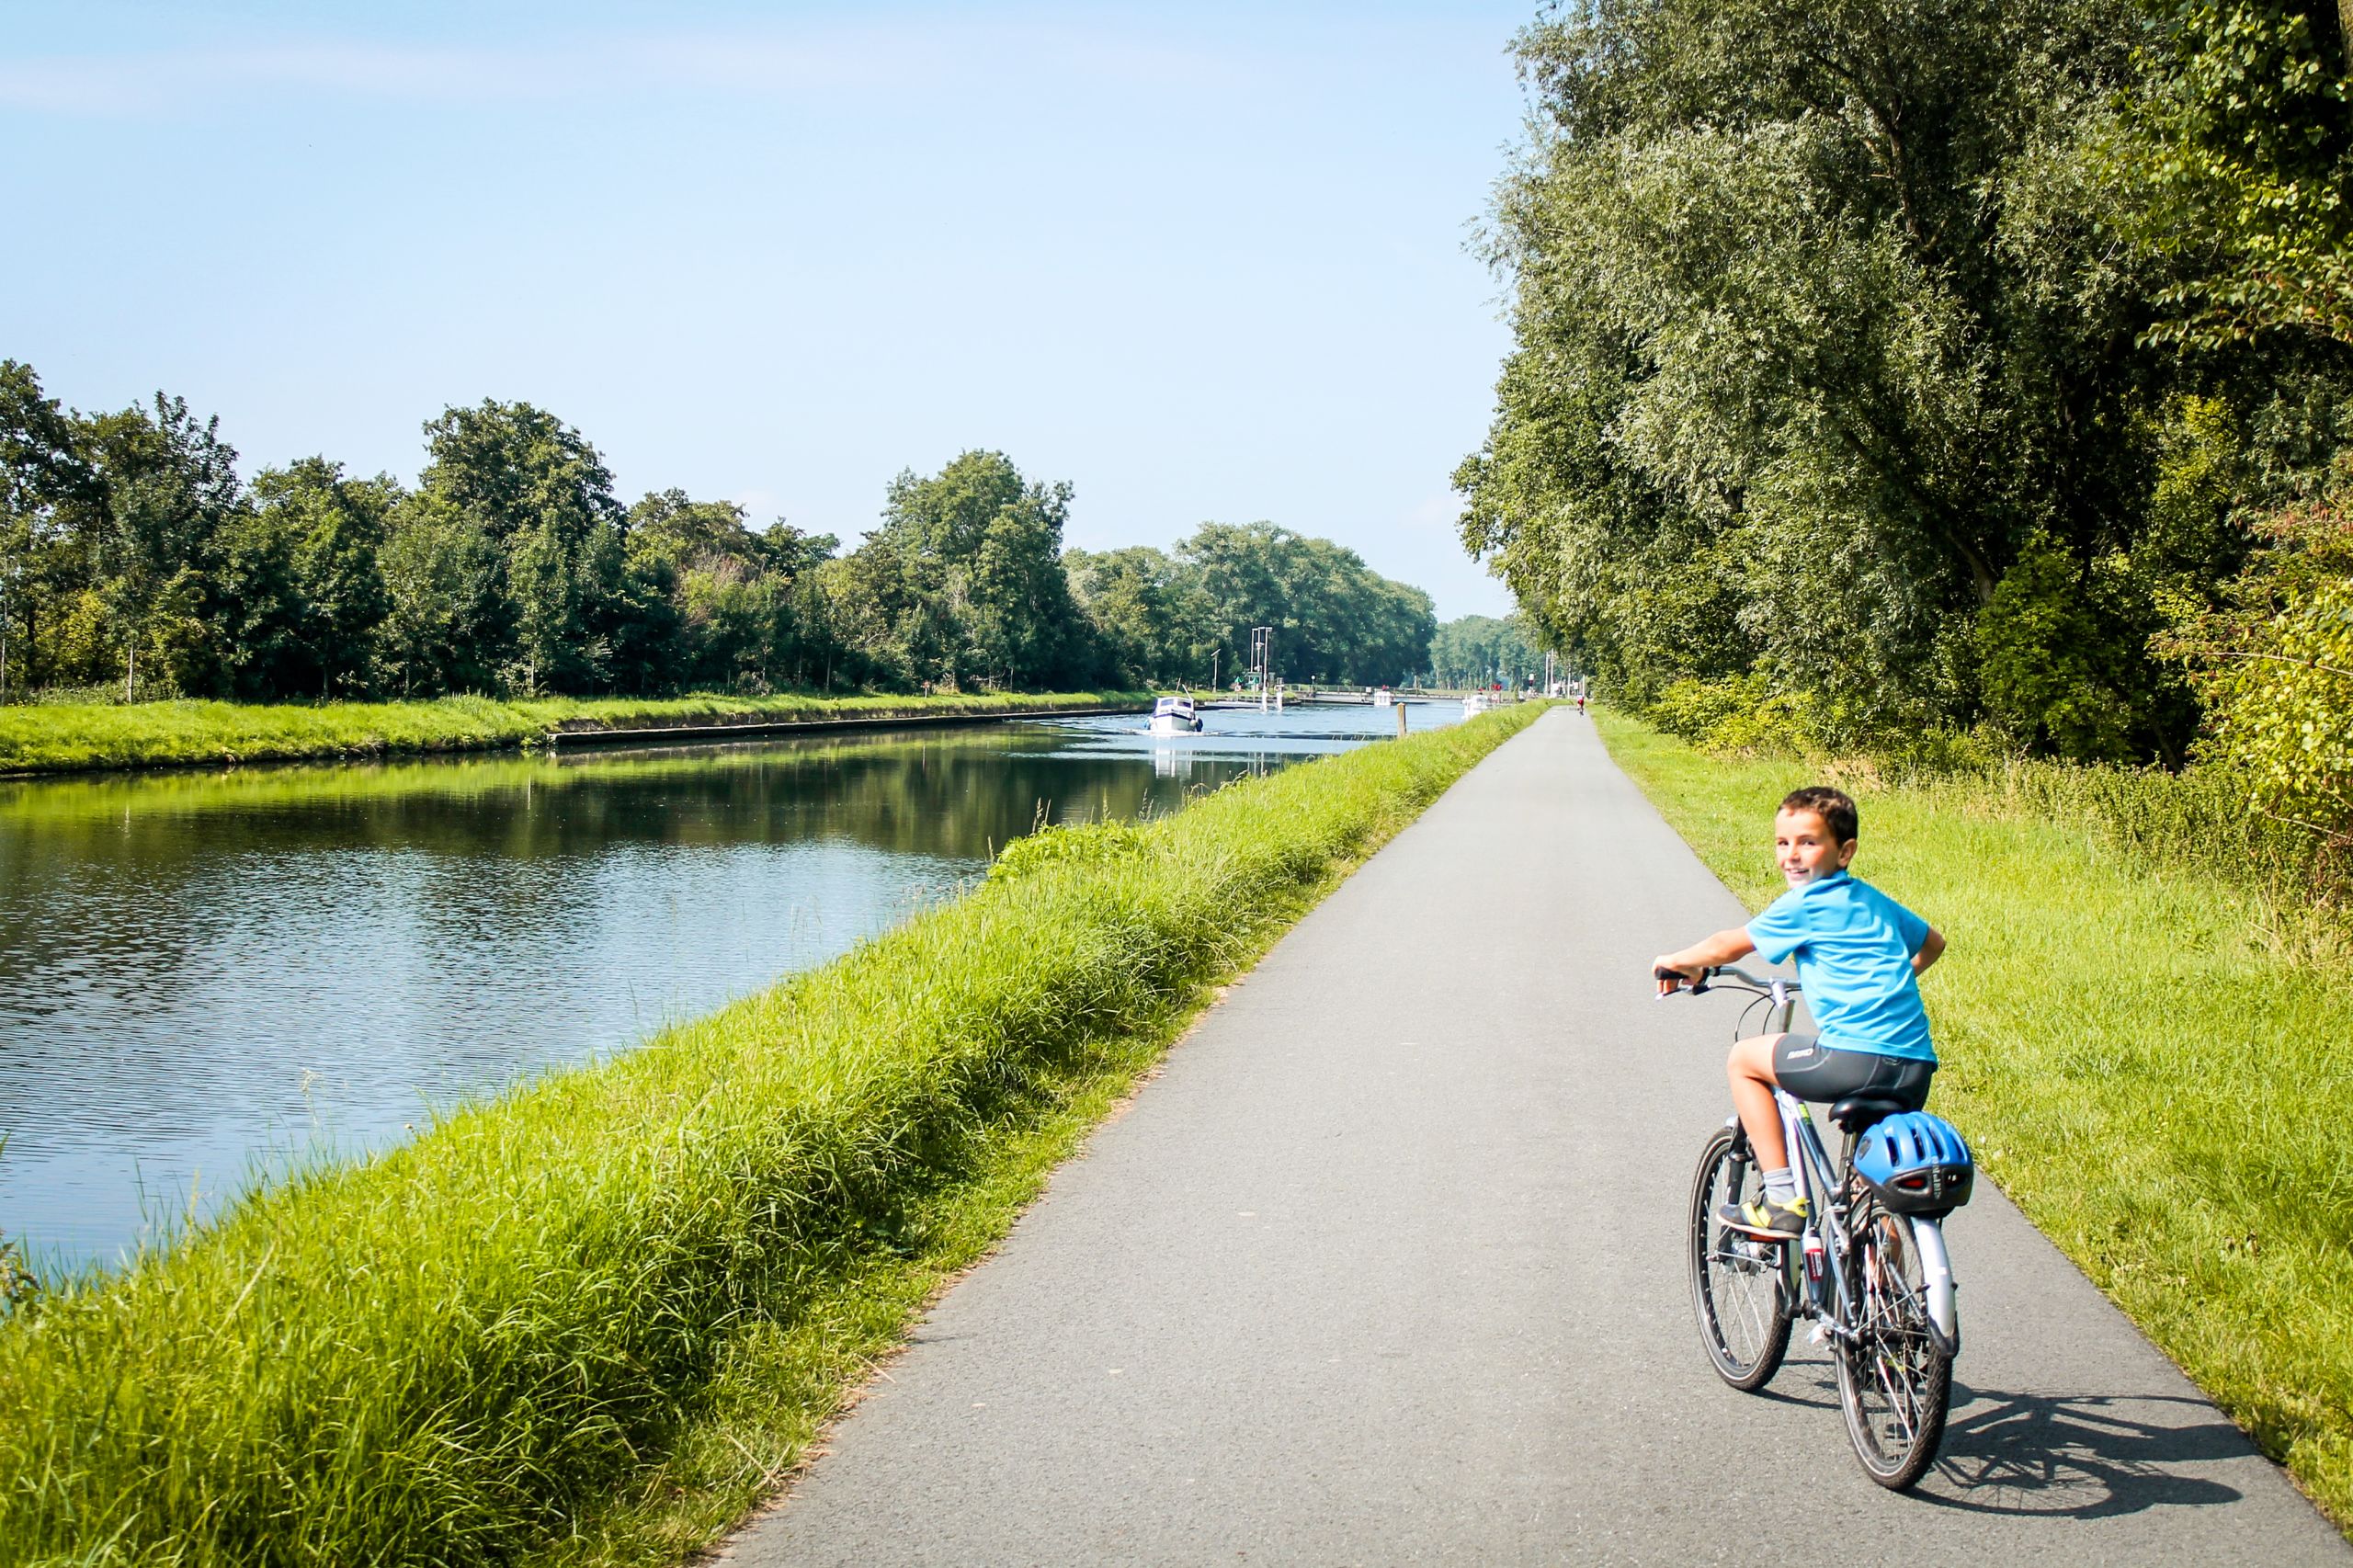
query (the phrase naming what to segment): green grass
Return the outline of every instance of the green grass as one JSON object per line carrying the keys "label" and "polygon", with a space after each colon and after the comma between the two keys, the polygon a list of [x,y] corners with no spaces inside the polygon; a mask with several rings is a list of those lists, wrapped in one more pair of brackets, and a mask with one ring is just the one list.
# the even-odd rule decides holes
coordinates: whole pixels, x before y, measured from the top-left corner
{"label": "green grass", "polygon": [[584,731],[732,722],[846,720],[1131,705],[1148,700],[1147,695],[1124,692],[761,698],[706,694],[676,699],[550,699],[508,700],[454,696],[428,702],[250,705],[189,699],[133,704],[53,704],[0,707],[0,774],[372,756],[390,754],[498,749],[537,744],[553,730]]}
{"label": "green grass", "polygon": [[1048,1168],[1172,1038],[1217,981],[1252,960],[1332,884],[1542,706],[1533,704],[1233,786],[1153,824],[1054,829],[1006,858],[974,891],[824,967],[655,1039],[631,1054],[447,1117],[417,1142],[360,1165],[314,1170],[243,1203],[168,1251],[50,1294],[0,1324],[0,1563],[662,1563],[712,1538],[774,1484],[926,1294],[998,1237]]}
{"label": "green grass", "polygon": [[[2353,1528],[2353,1003],[2338,949],[2309,915],[2207,841],[2171,840],[2165,824],[2205,823],[2230,844],[2195,785],[2109,774],[2067,780],[2029,771],[1879,787],[1849,777],[1863,816],[1858,872],[1920,912],[1947,935],[1951,948],[1925,986],[1942,1058],[1934,1107],[1961,1125],[2002,1189],[2344,1528]],[[1769,856],[1769,817],[1780,795],[1819,772],[1802,762],[1705,755],[1622,715],[1599,715],[1610,751],[1708,865],[1754,908],[1781,890]]]}

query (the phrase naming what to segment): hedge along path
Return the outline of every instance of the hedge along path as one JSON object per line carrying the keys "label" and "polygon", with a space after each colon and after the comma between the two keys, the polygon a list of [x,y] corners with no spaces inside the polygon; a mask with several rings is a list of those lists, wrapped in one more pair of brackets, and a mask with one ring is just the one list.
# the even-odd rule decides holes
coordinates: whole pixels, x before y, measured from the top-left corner
{"label": "hedge along path", "polygon": [[47,1297],[0,1325],[0,1563],[448,1563],[506,1561],[546,1551],[695,1439],[713,1382],[874,1261],[911,1244],[904,1231],[943,1188],[988,1168],[992,1142],[1053,1102],[1056,1074],[1110,1042],[1166,1034],[1204,992],[1542,708],[1535,703],[1230,787],[1158,823],[1056,830],[1014,846],[977,889],[835,961],[593,1068],[543,1078],[494,1103],[450,1114],[419,1141],[354,1167],[315,1170],[241,1204],[173,1249]]}

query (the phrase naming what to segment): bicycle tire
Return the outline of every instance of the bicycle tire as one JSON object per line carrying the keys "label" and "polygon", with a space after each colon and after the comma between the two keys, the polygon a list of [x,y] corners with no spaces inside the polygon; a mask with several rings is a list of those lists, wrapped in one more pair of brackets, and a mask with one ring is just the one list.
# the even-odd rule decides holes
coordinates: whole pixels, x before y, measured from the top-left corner
{"label": "bicycle tire", "polygon": [[1854,1450],[1866,1473],[1881,1486],[1899,1491],[1913,1485],[1935,1460],[1946,1425],[1949,1401],[1951,1360],[1933,1331],[1926,1305],[1921,1262],[1909,1221],[1866,1199],[1852,1218],[1851,1300],[1857,1317],[1836,1357],[1841,1406]]}
{"label": "bicycle tire", "polygon": [[1759,1242],[1724,1227],[1717,1217],[1718,1206],[1756,1197],[1762,1187],[1753,1161],[1742,1159],[1736,1174],[1733,1167],[1736,1141],[1733,1129],[1719,1129],[1703,1148],[1694,1181],[1690,1214],[1690,1263],[1693,1302],[1703,1346],[1716,1372],[1730,1387],[1754,1392],[1769,1381],[1784,1359],[1791,1331],[1792,1308],[1784,1244]]}

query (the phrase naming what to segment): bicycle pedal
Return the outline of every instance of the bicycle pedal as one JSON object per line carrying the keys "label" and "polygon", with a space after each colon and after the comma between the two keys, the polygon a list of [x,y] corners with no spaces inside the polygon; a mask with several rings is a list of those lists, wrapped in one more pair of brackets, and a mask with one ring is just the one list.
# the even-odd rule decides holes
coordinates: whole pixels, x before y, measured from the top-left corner
{"label": "bicycle pedal", "polygon": [[1817,1321],[1812,1327],[1810,1335],[1810,1345],[1816,1346],[1823,1345],[1830,1336],[1829,1324]]}

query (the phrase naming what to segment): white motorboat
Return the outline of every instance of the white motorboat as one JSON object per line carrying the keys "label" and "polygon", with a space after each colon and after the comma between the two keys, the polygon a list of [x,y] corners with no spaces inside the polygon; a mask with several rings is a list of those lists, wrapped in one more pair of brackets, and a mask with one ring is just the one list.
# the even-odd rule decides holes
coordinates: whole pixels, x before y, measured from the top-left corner
{"label": "white motorboat", "polygon": [[1371,705],[1376,708],[1388,708],[1393,705],[1393,694],[1388,687],[1380,687],[1374,692],[1371,699]]}
{"label": "white motorboat", "polygon": [[1169,736],[1199,733],[1204,728],[1191,697],[1179,695],[1161,697],[1155,701],[1149,726],[1150,733],[1156,736]]}
{"label": "white motorboat", "polygon": [[1488,693],[1483,690],[1470,693],[1462,700],[1464,717],[1474,717],[1485,711],[1489,701]]}

